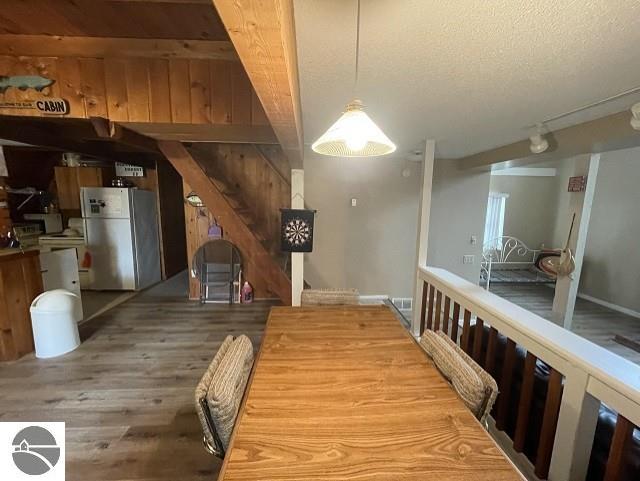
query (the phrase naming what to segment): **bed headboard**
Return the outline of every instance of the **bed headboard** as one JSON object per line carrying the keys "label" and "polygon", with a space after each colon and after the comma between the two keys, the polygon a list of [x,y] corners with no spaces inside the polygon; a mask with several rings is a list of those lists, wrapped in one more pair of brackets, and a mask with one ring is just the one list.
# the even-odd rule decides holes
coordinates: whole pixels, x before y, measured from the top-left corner
{"label": "bed headboard", "polygon": [[489,262],[493,264],[520,264],[524,263],[529,264],[533,263],[540,251],[536,249],[530,249],[524,242],[517,238],[512,236],[501,236],[486,242],[483,246],[483,262]]}

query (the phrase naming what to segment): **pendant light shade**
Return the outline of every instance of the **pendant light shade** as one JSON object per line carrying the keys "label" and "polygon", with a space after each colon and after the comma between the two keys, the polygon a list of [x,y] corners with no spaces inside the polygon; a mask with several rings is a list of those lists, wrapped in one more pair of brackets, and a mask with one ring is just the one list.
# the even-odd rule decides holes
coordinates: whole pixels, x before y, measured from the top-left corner
{"label": "pendant light shade", "polygon": [[[324,155],[340,157],[364,157],[379,156],[389,154],[396,150],[396,146],[382,131],[363,110],[363,104],[356,98],[348,105],[340,118],[317,140],[312,145],[312,151]],[[354,97],[358,84],[360,33],[360,0],[357,0],[355,62]]]}
{"label": "pendant light shade", "polygon": [[362,103],[357,99],[349,104],[342,115],[321,137],[312,144],[312,150],[318,154],[341,157],[362,157],[377,156],[389,154],[396,150],[396,146],[371,119],[364,111]]}

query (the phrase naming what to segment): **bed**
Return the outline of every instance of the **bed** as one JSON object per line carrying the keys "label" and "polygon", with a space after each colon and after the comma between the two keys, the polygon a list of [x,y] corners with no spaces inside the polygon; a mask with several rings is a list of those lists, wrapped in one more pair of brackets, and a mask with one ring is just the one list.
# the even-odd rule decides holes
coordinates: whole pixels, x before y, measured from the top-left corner
{"label": "bed", "polygon": [[542,251],[538,249],[531,249],[521,240],[512,236],[502,236],[484,243],[481,264],[480,284],[489,290],[491,283],[535,283],[540,284],[555,283],[555,279],[540,270],[534,265],[538,256]]}

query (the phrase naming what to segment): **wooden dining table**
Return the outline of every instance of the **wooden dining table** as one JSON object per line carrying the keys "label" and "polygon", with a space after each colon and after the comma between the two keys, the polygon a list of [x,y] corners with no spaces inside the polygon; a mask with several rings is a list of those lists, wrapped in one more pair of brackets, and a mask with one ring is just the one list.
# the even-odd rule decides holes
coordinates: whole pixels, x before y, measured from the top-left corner
{"label": "wooden dining table", "polygon": [[520,480],[524,479],[456,394],[387,306],[355,306],[351,307],[275,307],[271,310],[261,346],[218,480],[284,481],[289,480],[439,480]]}

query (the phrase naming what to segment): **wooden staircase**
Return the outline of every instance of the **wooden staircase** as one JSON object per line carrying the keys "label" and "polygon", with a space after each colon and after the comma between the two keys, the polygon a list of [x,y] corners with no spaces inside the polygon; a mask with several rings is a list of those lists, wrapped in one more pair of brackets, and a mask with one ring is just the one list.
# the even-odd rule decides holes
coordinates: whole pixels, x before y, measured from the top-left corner
{"label": "wooden staircase", "polygon": [[246,201],[245,197],[239,188],[209,169],[203,168],[203,162],[197,160],[198,157],[208,155],[194,147],[191,152],[179,142],[171,141],[162,141],[157,144],[161,151],[183,178],[198,194],[206,206],[213,211],[224,231],[226,237],[237,245],[243,256],[244,262],[250,264],[252,275],[260,276],[265,285],[286,305],[291,305],[291,282],[286,270],[288,255],[282,255],[277,247],[279,240],[265,234],[252,209]]}

